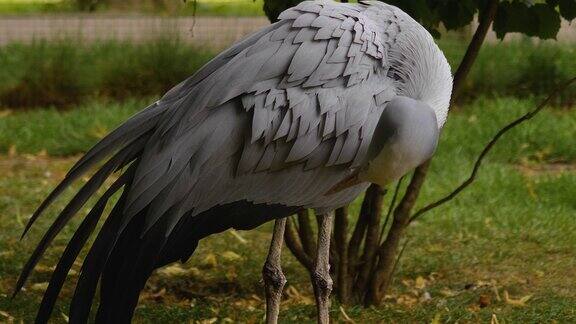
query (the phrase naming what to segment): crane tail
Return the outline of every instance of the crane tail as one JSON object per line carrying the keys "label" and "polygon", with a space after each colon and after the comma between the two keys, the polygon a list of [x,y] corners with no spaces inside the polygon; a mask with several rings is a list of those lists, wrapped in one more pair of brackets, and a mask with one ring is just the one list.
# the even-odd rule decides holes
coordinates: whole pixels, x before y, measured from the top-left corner
{"label": "crane tail", "polygon": [[62,194],[62,192],[76,180],[86,173],[92,167],[103,160],[115,151],[123,147],[129,146],[131,142],[149,131],[156,125],[159,115],[165,110],[165,106],[155,103],[135,115],[119,127],[104,138],[87,152],[71,169],[66,176],[38,207],[26,225],[22,235],[23,238],[38,218],[52,202]]}
{"label": "crane tail", "polygon": [[[125,169],[121,175],[103,194],[83,220],[67,246],[54,272],[38,312],[36,323],[43,323],[47,322],[61,288],[70,269],[88,239],[95,229],[103,213],[107,203],[114,194],[129,186],[133,180],[137,162],[146,143],[158,123],[162,112],[170,106],[155,103],[134,116],[103,139],[79,160],[62,181],[40,205],[27,224],[22,237],[26,234],[33,224],[61,193],[75,181],[89,171],[94,165],[106,160],[96,171],[68,203],[46,232],[23,268],[14,290],[13,297],[22,289],[27,279],[51,243],[64,227],[97,192],[114,172]],[[116,204],[115,214],[122,216],[122,211]]]}
{"label": "crane tail", "polygon": [[89,237],[94,231],[98,223],[111,196],[121,189],[126,183],[130,173],[126,172],[107,190],[90,211],[76,231],[66,247],[53,273],[46,291],[43,298],[37,314],[37,323],[45,323],[49,318],[59,294],[62,288],[68,273]]}
{"label": "crane tail", "polygon": [[[230,228],[245,229],[251,229],[273,219],[289,216],[297,211],[300,207],[289,207],[280,205],[255,204],[245,201],[241,201],[219,206],[194,216],[189,212],[183,215],[176,209],[169,209],[148,231],[144,216],[148,209],[143,210],[131,219],[125,229],[118,235],[106,261],[102,268],[96,269],[92,275],[95,278],[101,275],[100,290],[100,303],[96,317],[96,323],[128,323],[131,319],[138,302],[139,296],[147,281],[155,269],[167,264],[178,261],[185,261],[192,255],[201,239],[212,234],[224,231]],[[78,304],[87,305],[86,300],[78,299]]]}

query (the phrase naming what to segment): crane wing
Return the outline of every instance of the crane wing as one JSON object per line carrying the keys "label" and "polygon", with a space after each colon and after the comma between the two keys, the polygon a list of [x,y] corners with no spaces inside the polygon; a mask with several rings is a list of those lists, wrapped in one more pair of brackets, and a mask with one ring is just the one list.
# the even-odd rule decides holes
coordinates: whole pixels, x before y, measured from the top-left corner
{"label": "crane wing", "polygon": [[[318,201],[319,195],[347,172],[364,162],[373,131],[386,102],[395,96],[395,85],[387,75],[386,40],[399,31],[392,22],[384,29],[362,14],[366,6],[336,4],[332,2],[305,2],[283,13],[274,29],[260,37],[258,41],[230,57],[199,82],[186,83],[171,95],[180,98],[166,114],[151,138],[139,164],[127,203],[127,213],[133,215],[152,205],[155,215],[151,220],[176,204],[184,213],[194,208],[198,214],[213,205],[244,199],[260,202],[316,207],[332,207],[331,200]],[[306,180],[327,172],[325,182],[313,181],[318,187],[294,187],[293,193],[286,189],[292,181],[306,186]]]}

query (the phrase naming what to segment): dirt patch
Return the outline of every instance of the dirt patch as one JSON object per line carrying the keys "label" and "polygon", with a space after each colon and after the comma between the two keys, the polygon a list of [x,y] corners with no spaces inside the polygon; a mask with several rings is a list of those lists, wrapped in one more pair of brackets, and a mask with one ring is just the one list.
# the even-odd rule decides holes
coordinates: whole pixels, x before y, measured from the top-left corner
{"label": "dirt patch", "polygon": [[530,164],[524,164],[516,165],[515,168],[525,175],[528,176],[553,175],[556,175],[564,173],[576,173],[576,163],[558,163],[552,163]]}

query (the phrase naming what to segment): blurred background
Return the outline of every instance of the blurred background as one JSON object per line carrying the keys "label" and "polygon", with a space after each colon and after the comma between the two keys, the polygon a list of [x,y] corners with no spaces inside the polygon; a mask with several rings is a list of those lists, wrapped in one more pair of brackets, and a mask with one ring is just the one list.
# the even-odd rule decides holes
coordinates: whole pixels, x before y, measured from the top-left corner
{"label": "blurred background", "polygon": [[[269,24],[261,0],[203,0],[182,2],[177,0],[0,0],[0,322],[31,322],[58,256],[73,232],[74,226],[64,231],[36,271],[25,292],[13,301],[9,296],[27,255],[58,210],[51,210],[23,243],[18,240],[27,218],[78,157],[112,129],[190,75],[219,52],[247,34]],[[335,300],[332,315],[336,322],[388,322],[576,322],[576,109],[576,85],[561,93],[537,118],[507,134],[488,157],[476,183],[458,198],[416,222],[403,242],[403,257],[397,265],[395,278],[383,306],[366,309],[352,303],[342,306]],[[576,26],[563,19],[556,39],[545,40],[510,32],[501,41],[491,29],[454,105],[422,196],[422,205],[441,197],[461,182],[468,174],[480,150],[499,128],[531,109],[562,82],[576,75]],[[272,227],[268,224],[252,232],[228,232],[206,239],[190,262],[161,269],[148,283],[136,315],[136,322],[189,322],[194,323],[261,322],[264,314],[263,290],[260,275]],[[281,317],[286,321],[314,321],[313,297],[306,272],[287,251],[285,258],[287,284]],[[478,25],[477,17],[468,25],[449,31],[440,25],[438,43],[455,71]],[[68,284],[54,317],[55,322],[66,322],[65,312],[73,286]],[[361,201],[349,207],[353,216],[360,208]],[[69,274],[74,280],[81,263]],[[392,198],[386,195],[383,206],[389,205]],[[67,200],[62,198],[57,207],[63,207]]]}

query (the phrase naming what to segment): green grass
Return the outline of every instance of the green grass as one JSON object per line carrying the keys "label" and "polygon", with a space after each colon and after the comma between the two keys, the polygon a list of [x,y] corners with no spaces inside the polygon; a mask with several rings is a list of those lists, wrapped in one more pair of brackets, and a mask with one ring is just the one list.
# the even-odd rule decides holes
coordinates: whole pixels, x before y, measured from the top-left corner
{"label": "green grass", "polygon": [[94,144],[97,140],[109,132],[117,125],[142,108],[150,104],[153,100],[139,99],[141,100],[129,100],[123,103],[91,102],[63,113],[55,109],[44,109],[11,114],[0,119],[0,151],[4,153],[10,151],[28,154],[37,154],[43,151],[56,156],[65,156],[77,154]]}
{"label": "green grass", "polygon": [[[162,93],[192,74],[210,59],[215,53],[194,47],[180,39],[171,39],[169,32],[166,37],[144,44],[133,44],[113,41],[79,46],[71,40],[53,43],[39,42],[28,45],[16,44],[0,47],[0,102],[0,106],[15,109],[46,106],[65,107],[77,104],[91,98],[103,98],[124,99],[130,97],[154,96]],[[521,97],[540,96],[547,94],[559,83],[576,75],[576,65],[572,62],[576,54],[576,49],[569,44],[560,44],[544,42],[537,46],[529,42],[508,42],[486,45],[481,52],[463,88],[460,102],[470,102],[480,97],[513,96]],[[462,56],[464,42],[454,37],[447,37],[440,42],[454,70]],[[574,103],[576,96],[576,87],[572,87],[559,96],[557,104],[567,106]]]}
{"label": "green grass", "polygon": [[73,10],[73,6],[70,2],[59,0],[0,0],[0,14],[26,14],[49,13],[54,13],[69,12]]}
{"label": "green grass", "polygon": [[0,63],[4,68],[0,72],[0,106],[16,108],[55,106],[60,108],[70,106],[91,98],[105,98],[122,99],[160,94],[165,92],[175,85],[191,75],[213,57],[213,53],[193,47],[177,38],[172,38],[169,34],[164,38],[159,38],[149,43],[141,44],[126,43],[113,41],[94,44],[87,46],[78,46],[74,41],[66,41],[51,43],[40,41],[29,45],[13,44],[0,48]]}
{"label": "green grass", "polygon": [[[560,83],[576,76],[576,66],[573,62],[576,55],[576,47],[569,43],[560,43],[553,41],[543,41],[536,43],[528,37],[523,40],[489,44],[483,46],[474,64],[470,74],[463,85],[462,94],[463,99],[473,99],[483,95],[511,95],[522,97],[538,94],[550,93]],[[443,50],[454,71],[462,58],[468,40],[449,34],[439,41],[439,45]],[[572,88],[559,96],[557,103],[565,105],[574,104],[576,96],[576,89]]]}
{"label": "green grass", "polygon": [[[263,0],[198,0],[196,4],[191,0],[184,3],[181,1],[172,1],[168,0],[163,8],[156,7],[151,1],[140,1],[138,5],[126,4],[121,1],[116,1],[116,3],[104,3],[96,6],[96,11],[100,13],[113,12],[137,12],[155,14],[163,14],[189,16],[193,15],[200,16],[264,16]],[[47,13],[80,12],[79,7],[75,5],[74,0],[0,0],[0,14],[36,14]]]}
{"label": "green grass", "polygon": [[[403,323],[444,322],[490,322],[494,316],[502,323],[576,322],[576,280],[573,275],[576,264],[576,217],[576,172],[575,166],[576,110],[546,109],[539,116],[504,137],[487,159],[476,182],[455,200],[433,211],[410,228],[405,252],[397,271],[389,299],[384,306],[375,308],[344,307],[346,313],[358,323],[387,322]],[[271,232],[271,223],[254,230],[238,233],[247,241],[243,243],[232,234],[225,233],[205,239],[190,262],[183,266],[188,274],[158,273],[149,281],[136,315],[137,323],[170,322],[194,322],[216,318],[221,322],[261,322],[264,308],[260,274]],[[33,284],[48,281],[48,267],[52,266],[75,227],[70,225],[58,238],[27,286],[28,290],[12,301],[8,296],[23,263],[41,234],[65,203],[64,198],[43,217],[27,239],[20,242],[18,237],[29,214],[61,178],[76,158],[39,155],[15,154],[0,157],[0,256],[0,309],[19,320],[30,322],[42,295]],[[83,152],[102,135],[145,104],[146,100],[121,105],[89,104],[65,113],[49,110],[14,113],[0,118],[1,150],[15,145],[18,152],[33,154],[44,148],[50,155],[67,155]],[[441,144],[422,194],[421,204],[434,200],[446,193],[464,179],[481,147],[500,126],[535,106],[534,100],[509,98],[491,99],[483,98],[452,113],[443,133]],[[281,318],[283,322],[314,322],[314,309],[307,275],[290,254],[285,252],[284,264],[289,287],[283,303]],[[56,322],[62,322],[73,289],[69,283],[53,316]],[[525,306],[515,306],[504,300],[505,291],[515,300],[531,295]],[[345,321],[336,303],[331,309],[334,321]],[[427,291],[433,299],[423,302],[417,300]],[[480,297],[490,299],[487,307],[480,307]],[[222,256],[225,251],[237,254],[240,258]],[[417,278],[424,286],[414,284]]]}
{"label": "green grass", "polygon": [[264,0],[200,0],[196,2],[196,7],[195,9],[193,1],[189,1],[182,10],[176,12],[174,13],[185,15],[214,16],[229,16],[233,17],[244,16],[264,16],[263,6]]}

